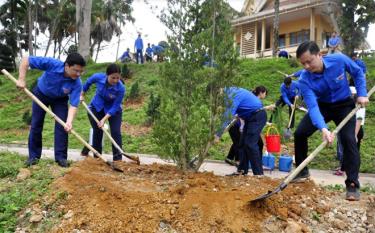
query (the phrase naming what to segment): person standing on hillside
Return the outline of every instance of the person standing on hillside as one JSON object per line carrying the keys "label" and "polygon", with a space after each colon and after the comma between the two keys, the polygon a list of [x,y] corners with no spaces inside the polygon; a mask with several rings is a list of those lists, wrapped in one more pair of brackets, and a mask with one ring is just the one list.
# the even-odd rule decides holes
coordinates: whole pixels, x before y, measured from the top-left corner
{"label": "person standing on hillside", "polygon": [[146,61],[151,62],[152,62],[153,58],[153,50],[150,45],[150,43],[148,43],[148,47],[146,49],[145,58],[146,56]]}
{"label": "person standing on hillside", "polygon": [[[318,129],[322,134],[322,139],[332,145],[335,136],[329,129],[327,122],[333,121],[337,126],[355,107],[355,102],[351,97],[351,93],[346,75],[347,71],[354,80],[357,93],[357,103],[364,107],[368,104],[369,100],[367,96],[366,81],[362,69],[348,57],[340,53],[322,57],[318,45],[312,41],[306,41],[299,45],[296,53],[298,59],[305,69],[302,73],[299,82],[299,87],[305,102],[308,108],[308,112],[303,118],[294,134],[295,153],[296,165],[299,165],[306,159],[308,150],[308,138]],[[348,177],[345,181],[346,187],[346,199],[352,201],[360,199],[360,184],[358,179],[360,164],[360,155],[356,144],[355,131],[355,117],[353,116],[341,130],[339,134],[343,147],[343,162],[342,167]],[[308,168],[306,167],[295,177],[294,181],[304,180],[310,176]]]}
{"label": "person standing on hillside", "polygon": [[[89,108],[99,121],[98,123],[88,114],[89,121],[93,129],[93,148],[102,154],[102,144],[103,132],[101,128],[103,127],[108,119],[109,122],[111,135],[118,145],[121,147],[122,143],[121,129],[122,117],[122,102],[125,95],[125,85],[120,81],[121,77],[121,70],[119,66],[113,63],[107,66],[106,73],[96,73],[89,77],[83,87],[83,91],[80,99],[83,100],[85,94],[94,83],[96,86],[96,94],[92,99]],[[116,147],[112,145],[113,161],[122,160],[122,156],[120,151]],[[87,156],[88,154],[88,150],[85,146],[80,155]]]}
{"label": "person standing on hillside", "polygon": [[139,64],[139,59],[141,60],[141,64],[145,63],[144,62],[143,57],[143,41],[141,37],[141,34],[138,34],[138,36],[136,40],[135,41],[134,48],[135,46],[136,59],[136,63]]}
{"label": "person standing on hillside", "polygon": [[333,31],[330,38],[328,42],[329,51],[330,55],[332,53],[340,53],[339,49],[340,43],[341,45],[341,40],[340,38],[335,31]]}
{"label": "person standing on hillside", "polygon": [[[292,79],[289,75],[287,78],[286,76],[282,85],[281,83],[280,90],[281,95],[275,106],[277,107],[281,105],[283,107],[284,105],[288,105],[289,109],[289,120],[292,114],[292,109],[295,108],[294,103],[295,99],[299,99],[299,90],[297,81],[292,81]],[[294,128],[295,114],[293,114],[291,123],[290,128]],[[272,119],[273,115],[271,115],[270,120],[269,122],[272,123]]]}
{"label": "person standing on hillside", "polygon": [[[86,63],[82,56],[77,53],[70,53],[64,62],[51,58],[31,56],[22,58],[19,70],[19,75],[17,87],[22,88],[26,88],[26,82],[25,80],[28,68],[43,70],[44,72],[39,78],[36,86],[33,90],[33,94],[44,104],[48,107],[50,106],[53,113],[57,115],[62,120],[66,122],[66,127],[61,126],[59,123],[55,122],[54,139],[54,146],[55,160],[58,165],[62,167],[68,167],[67,159],[68,139],[68,133],[72,128],[72,123],[76,114],[79,103],[79,97],[82,89],[82,85],[80,75],[83,74]],[[42,134],[45,115],[46,113],[37,103],[33,102],[32,107],[32,116],[31,125],[28,142],[29,156],[25,165],[29,167],[38,163],[41,156],[42,148]],[[68,108],[68,99],[70,105]]]}

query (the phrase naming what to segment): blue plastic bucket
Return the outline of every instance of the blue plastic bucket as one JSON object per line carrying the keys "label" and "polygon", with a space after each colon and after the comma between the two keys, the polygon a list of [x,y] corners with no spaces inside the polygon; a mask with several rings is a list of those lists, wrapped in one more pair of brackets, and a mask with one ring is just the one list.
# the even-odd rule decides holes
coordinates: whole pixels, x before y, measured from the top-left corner
{"label": "blue plastic bucket", "polygon": [[292,167],[293,160],[291,156],[287,155],[281,155],[279,159],[279,169],[280,171],[289,172],[291,171]]}

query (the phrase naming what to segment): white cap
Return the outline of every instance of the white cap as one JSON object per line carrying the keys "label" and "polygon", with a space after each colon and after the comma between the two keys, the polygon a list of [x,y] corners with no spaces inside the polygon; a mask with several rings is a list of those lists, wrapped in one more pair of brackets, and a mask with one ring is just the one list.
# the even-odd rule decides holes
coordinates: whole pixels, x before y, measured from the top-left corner
{"label": "white cap", "polygon": [[356,88],[354,86],[350,86],[350,90],[352,95],[355,94],[357,94]]}

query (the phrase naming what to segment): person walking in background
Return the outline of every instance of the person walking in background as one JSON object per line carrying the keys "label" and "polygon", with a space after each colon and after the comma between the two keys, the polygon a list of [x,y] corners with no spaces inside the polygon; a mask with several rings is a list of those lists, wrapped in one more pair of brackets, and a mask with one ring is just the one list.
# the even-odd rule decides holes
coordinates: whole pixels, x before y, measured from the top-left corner
{"label": "person walking in background", "polygon": [[135,47],[136,59],[136,63],[139,64],[139,58],[140,60],[142,65],[144,63],[143,56],[143,41],[141,37],[141,34],[138,34],[138,36],[136,40],[135,39],[134,49]]}
{"label": "person walking in background", "polygon": [[[96,84],[96,92],[90,103],[89,108],[99,121],[98,124],[88,112],[88,117],[93,130],[93,148],[102,154],[102,143],[103,133],[102,128],[108,119],[109,122],[111,135],[116,142],[121,148],[122,144],[121,127],[122,119],[122,102],[125,95],[125,85],[120,81],[121,75],[121,70],[119,66],[113,63],[107,66],[106,73],[96,73],[89,77],[83,87],[83,91],[81,95],[81,100],[84,100],[84,96],[92,84]],[[122,158],[121,152],[112,144],[113,161],[121,160]],[[85,146],[80,155],[87,156],[88,154],[88,150]]]}
{"label": "person walking in background", "polygon": [[[303,118],[294,134],[295,154],[296,166],[300,165],[307,157],[308,147],[308,138],[318,129],[322,134],[322,140],[330,144],[333,142],[335,135],[328,129],[327,122],[333,121],[337,126],[355,107],[355,103],[351,96],[349,85],[346,75],[346,71],[354,78],[357,94],[357,103],[364,107],[368,104],[369,100],[367,96],[366,81],[362,69],[346,56],[340,53],[322,57],[318,45],[312,41],[306,41],[299,45],[296,53],[298,59],[305,69],[302,73],[299,82],[299,87],[305,102],[308,108],[308,112]],[[355,119],[353,116],[340,131],[340,137],[343,147],[343,162],[342,167],[348,177],[345,181],[346,187],[346,199],[351,201],[360,200],[360,184],[358,179],[360,164],[360,157],[355,136]],[[295,177],[294,181],[304,180],[310,176],[308,168],[306,167]]]}
{"label": "person walking in background", "polygon": [[366,65],[362,60],[358,58],[357,53],[352,53],[351,56],[352,60],[360,67],[365,75],[366,75],[367,71],[367,69]]}
{"label": "person walking in background", "polygon": [[150,45],[150,43],[148,43],[148,47],[146,49],[145,58],[146,56],[146,61],[151,62],[152,62],[153,58],[153,50]]}
{"label": "person walking in background", "polygon": [[333,31],[330,38],[328,42],[329,52],[329,54],[336,53],[340,53],[339,49],[340,43],[341,45],[341,40],[340,38],[335,31]]}
{"label": "person walking in background", "polygon": [[[86,63],[82,56],[77,53],[72,53],[67,56],[65,62],[51,58],[31,56],[22,58],[19,70],[19,75],[17,87],[21,88],[25,88],[26,84],[25,80],[28,68],[43,70],[44,72],[39,78],[36,86],[33,90],[33,94],[44,104],[48,107],[50,106],[53,113],[57,115],[61,120],[66,122],[65,128],[55,121],[54,138],[54,146],[55,160],[58,165],[62,167],[68,167],[67,157],[68,141],[68,133],[72,128],[72,123],[75,117],[79,103],[79,98],[82,88],[80,76],[84,71]],[[25,165],[29,167],[38,163],[41,157],[42,147],[42,134],[45,116],[46,112],[37,103],[33,102],[32,107],[32,117],[28,143],[29,156]],[[70,106],[67,105],[69,100]]]}

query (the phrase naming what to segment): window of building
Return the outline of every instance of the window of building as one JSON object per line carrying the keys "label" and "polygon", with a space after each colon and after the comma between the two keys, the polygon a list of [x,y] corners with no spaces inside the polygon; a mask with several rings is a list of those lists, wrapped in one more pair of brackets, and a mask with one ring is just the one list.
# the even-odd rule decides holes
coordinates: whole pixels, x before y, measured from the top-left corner
{"label": "window of building", "polygon": [[303,31],[295,32],[290,33],[289,40],[290,38],[290,44],[291,46],[300,44],[301,43],[310,39],[310,31],[308,30],[301,30]]}
{"label": "window of building", "polygon": [[286,36],[284,33],[283,35],[279,35],[279,42],[278,40],[279,44],[279,48],[284,48],[286,45]]}

